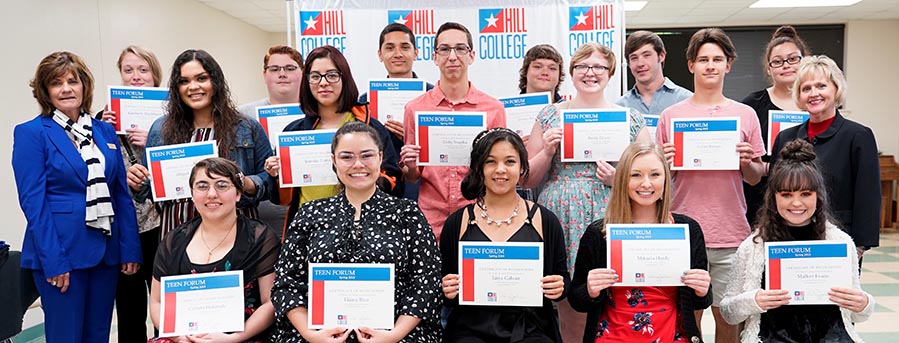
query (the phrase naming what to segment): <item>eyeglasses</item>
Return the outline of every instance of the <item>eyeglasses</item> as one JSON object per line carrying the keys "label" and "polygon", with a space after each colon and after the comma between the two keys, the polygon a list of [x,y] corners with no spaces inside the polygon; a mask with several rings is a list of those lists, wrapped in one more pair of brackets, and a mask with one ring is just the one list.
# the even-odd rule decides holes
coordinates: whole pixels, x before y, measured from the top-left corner
{"label": "eyeglasses", "polygon": [[590,66],[586,65],[579,64],[572,67],[574,73],[581,74],[585,74],[589,71],[592,71],[597,74],[601,74],[610,71],[610,67],[599,65]]}
{"label": "eyeglasses", "polygon": [[768,64],[770,67],[775,68],[783,66],[785,62],[786,63],[790,65],[794,65],[800,62],[802,58],[802,56],[792,56],[788,58],[783,60],[779,59],[771,60]]}
{"label": "eyeglasses", "polygon": [[362,162],[362,164],[369,166],[374,165],[378,153],[371,151],[367,152],[364,152],[358,155],[351,153],[338,153],[336,157],[337,162],[344,166],[351,166],[355,164],[357,160]]}
{"label": "eyeglasses", "polygon": [[300,68],[296,65],[269,65],[265,67],[265,70],[272,73],[277,73],[283,70],[286,72],[293,72],[299,69]]}
{"label": "eyeglasses", "polygon": [[455,51],[456,55],[459,56],[466,54],[471,51],[471,48],[465,45],[458,45],[454,47],[447,46],[443,45],[445,46],[440,46],[435,49],[435,53],[440,56],[444,56],[445,57],[450,55],[450,52]]}
{"label": "eyeglasses", "polygon": [[208,182],[202,181],[194,184],[193,187],[194,192],[203,193],[207,193],[211,188],[215,188],[216,192],[225,192],[229,190],[235,186],[231,183],[226,181],[217,181],[214,185],[210,185]]}
{"label": "eyeglasses", "polygon": [[341,79],[341,73],[334,71],[323,74],[311,73],[307,76],[307,80],[312,84],[320,84],[323,79],[330,83],[338,83]]}

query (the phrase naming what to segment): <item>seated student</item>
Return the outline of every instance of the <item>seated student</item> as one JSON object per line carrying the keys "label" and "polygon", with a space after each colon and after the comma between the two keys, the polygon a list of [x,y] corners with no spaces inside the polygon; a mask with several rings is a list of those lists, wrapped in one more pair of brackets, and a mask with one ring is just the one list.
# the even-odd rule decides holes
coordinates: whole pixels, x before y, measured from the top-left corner
{"label": "seated student", "polygon": [[[853,324],[867,320],[874,310],[874,298],[862,290],[859,281],[858,258],[852,238],[834,224],[830,213],[825,182],[817,165],[814,147],[804,140],[793,140],[779,152],[779,161],[769,175],[763,206],[759,210],[756,231],[741,243],[735,255],[727,289],[721,304],[721,311],[726,321],[734,325],[744,322],[745,327],[741,335],[741,342],[862,342],[861,337],[856,332]],[[847,252],[851,260],[852,288],[832,287],[828,293],[829,300],[837,305],[798,305],[786,306],[792,297],[787,290],[765,290],[765,242],[793,241],[796,240],[824,240],[848,243]]]}
{"label": "seated student", "polygon": [[[384,158],[384,142],[375,128],[360,122],[350,122],[338,129],[331,144],[333,166],[341,185],[341,192],[334,196],[305,203],[291,223],[286,236],[285,247],[276,267],[277,276],[272,297],[276,311],[279,343],[310,342],[403,342],[436,343],[440,338],[439,256],[434,236],[423,215],[414,202],[391,196],[377,187],[380,167]],[[395,265],[394,329],[380,330],[362,327],[351,330],[339,327],[316,330],[308,328],[309,284],[308,263],[391,263]]]}
{"label": "seated student", "polygon": [[243,193],[245,179],[236,163],[222,158],[210,158],[199,161],[193,168],[190,175],[191,195],[199,216],[183,224],[165,236],[159,247],[154,264],[151,290],[150,313],[154,326],[160,328],[161,277],[178,275],[238,270],[243,271],[245,308],[245,330],[241,332],[223,333],[213,333],[167,338],[173,342],[271,342],[269,329],[274,321],[274,309],[270,300],[272,286],[275,278],[274,269],[281,248],[277,233],[262,222],[248,217],[237,211],[237,203]]}
{"label": "seated student", "polygon": [[[580,242],[569,298],[569,302],[575,310],[588,313],[583,342],[671,342],[682,340],[697,342],[701,336],[692,311],[710,307],[712,299],[703,232],[698,223],[687,216],[670,212],[671,194],[671,172],[659,147],[651,143],[638,142],[629,145],[620,158],[612,189],[612,194],[605,217],[589,225]],[[645,223],[650,224],[667,223],[688,224],[690,229],[691,267],[682,277],[683,287],[614,287],[618,278],[617,271],[608,268],[605,223]]]}
{"label": "seated student", "polygon": [[[505,128],[496,128],[481,132],[475,139],[470,157],[470,168],[461,185],[464,198],[477,202],[465,206],[448,217],[440,238],[445,305],[453,308],[447,320],[444,342],[562,342],[557,313],[552,302],[564,299],[569,279],[561,225],[557,217],[544,207],[521,198],[515,188],[520,178],[528,174],[527,152],[521,139],[515,132]],[[544,256],[542,285],[544,298],[542,307],[458,306],[459,283],[458,248],[460,241],[511,242],[544,242]]]}

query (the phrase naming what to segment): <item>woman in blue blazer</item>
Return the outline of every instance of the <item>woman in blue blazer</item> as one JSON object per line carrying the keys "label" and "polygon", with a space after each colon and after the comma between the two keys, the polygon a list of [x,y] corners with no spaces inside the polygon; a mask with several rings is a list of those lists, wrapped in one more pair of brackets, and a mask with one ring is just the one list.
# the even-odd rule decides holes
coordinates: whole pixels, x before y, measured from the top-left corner
{"label": "woman in blue blazer", "polygon": [[135,212],[127,186],[124,166],[114,130],[109,124],[93,119],[89,113],[92,100],[93,77],[81,58],[69,52],[55,52],[41,60],[31,84],[33,94],[41,108],[41,115],[15,127],[12,161],[20,204],[27,221],[23,245],[21,267],[32,270],[45,313],[45,327],[47,342],[108,342],[115,289],[119,273],[134,274],[142,261]]}

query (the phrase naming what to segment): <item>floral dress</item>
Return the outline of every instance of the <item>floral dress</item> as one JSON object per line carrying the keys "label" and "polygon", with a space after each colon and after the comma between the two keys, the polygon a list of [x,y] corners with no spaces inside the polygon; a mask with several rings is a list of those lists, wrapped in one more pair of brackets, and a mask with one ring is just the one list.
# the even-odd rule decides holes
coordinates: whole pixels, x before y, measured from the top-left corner
{"label": "floral dress", "polygon": [[652,343],[669,343],[683,340],[682,328],[677,328],[677,314],[676,307],[677,287],[610,287],[610,298],[607,304],[608,308],[601,316],[597,326],[595,343],[619,342]]}
{"label": "floral dress", "polygon": [[[539,203],[557,215],[561,222],[563,228],[568,260],[569,273],[573,273],[577,250],[580,239],[589,224],[604,217],[606,207],[611,195],[611,188],[603,183],[596,175],[596,164],[584,162],[562,163],[559,149],[552,160],[543,189],[538,198]],[[544,132],[552,128],[560,128],[560,113],[557,105],[549,105],[540,111],[535,121],[540,124]],[[635,140],[637,135],[645,126],[643,115],[631,108],[629,112],[631,122],[630,131],[631,143]]]}

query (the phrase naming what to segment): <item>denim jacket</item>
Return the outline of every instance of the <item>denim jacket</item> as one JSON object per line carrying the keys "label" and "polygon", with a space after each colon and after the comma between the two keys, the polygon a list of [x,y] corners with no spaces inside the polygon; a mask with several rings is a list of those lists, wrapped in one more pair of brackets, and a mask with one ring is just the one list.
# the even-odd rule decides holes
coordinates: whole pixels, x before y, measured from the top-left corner
{"label": "denim jacket", "polygon": [[[273,154],[269,140],[262,126],[256,120],[243,117],[236,126],[236,137],[235,148],[229,151],[226,158],[237,163],[241,171],[252,180],[256,189],[256,195],[250,196],[244,193],[237,204],[238,208],[256,207],[260,201],[269,198],[274,182],[270,176],[264,169],[265,160]],[[167,117],[163,116],[156,120],[150,128],[147,139],[146,147],[150,148],[164,145],[162,131],[163,123]],[[134,197],[138,202],[151,196],[149,183],[145,182],[142,186],[140,191],[134,193]],[[146,168],[146,157],[142,163]]]}

